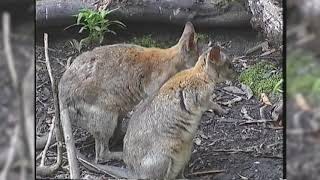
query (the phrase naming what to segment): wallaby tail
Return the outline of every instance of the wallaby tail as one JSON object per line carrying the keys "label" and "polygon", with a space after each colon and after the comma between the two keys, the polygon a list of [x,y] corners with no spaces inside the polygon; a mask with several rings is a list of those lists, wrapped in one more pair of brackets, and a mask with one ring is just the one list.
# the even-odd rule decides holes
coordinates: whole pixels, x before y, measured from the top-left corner
{"label": "wallaby tail", "polygon": [[77,157],[80,162],[89,170],[98,173],[104,173],[109,175],[113,177],[114,178],[131,178],[129,179],[134,178],[132,173],[131,173],[129,169],[125,168],[115,167],[117,166],[103,165],[97,164],[86,159],[82,154],[78,153],[77,152]]}

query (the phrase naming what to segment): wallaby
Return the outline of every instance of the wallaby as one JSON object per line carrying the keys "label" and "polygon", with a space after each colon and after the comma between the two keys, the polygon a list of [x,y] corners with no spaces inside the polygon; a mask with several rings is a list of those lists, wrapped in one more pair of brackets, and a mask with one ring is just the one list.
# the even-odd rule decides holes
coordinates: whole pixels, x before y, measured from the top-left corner
{"label": "wallaby", "polygon": [[115,129],[125,116],[130,111],[142,100],[158,91],[164,82],[181,70],[191,67],[195,64],[199,56],[198,52],[196,35],[192,23],[187,22],[182,35],[178,43],[174,46],[167,49],[151,48],[145,48],[137,45],[125,44],[117,44],[98,47],[77,57],[61,78],[59,86],[60,111],[67,109],[72,124],[83,128],[89,131],[95,137],[95,158],[96,162],[101,160],[116,159],[122,159],[122,152],[109,152],[109,140],[114,134]]}
{"label": "wallaby", "polygon": [[127,132],[124,138],[124,144],[123,157],[127,167],[126,169],[119,168],[114,166],[98,166],[113,175],[126,178],[153,179],[172,179],[176,178],[179,172],[183,172],[183,168],[190,159],[193,141],[196,132],[203,113],[209,109],[216,109],[217,105],[210,99],[214,94],[215,84],[227,80],[235,78],[236,74],[226,54],[221,51],[220,47],[214,47],[203,53],[193,68],[180,72],[167,81],[154,96],[148,98],[133,114],[129,122]]}

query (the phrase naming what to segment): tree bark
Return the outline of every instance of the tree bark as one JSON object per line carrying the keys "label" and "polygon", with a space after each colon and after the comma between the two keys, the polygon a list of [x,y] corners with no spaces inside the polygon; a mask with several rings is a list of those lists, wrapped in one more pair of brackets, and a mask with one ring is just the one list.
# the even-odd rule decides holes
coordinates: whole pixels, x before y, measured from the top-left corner
{"label": "tree bark", "polygon": [[[202,27],[237,27],[250,26],[250,13],[247,12],[245,6],[238,2],[234,1],[230,2],[226,1],[221,1],[205,0],[198,2],[198,0],[129,0],[124,0],[120,1],[113,1],[107,8],[112,9],[119,7],[119,9],[111,14],[110,17],[125,22],[161,23],[166,23],[176,25],[184,25],[186,21],[191,21],[195,26]],[[38,27],[42,27],[62,25],[70,25],[76,22],[74,15],[78,14],[79,10],[84,8],[93,9],[97,8],[93,0],[45,0],[36,2],[36,22]]]}
{"label": "tree bark", "polygon": [[252,17],[251,22],[253,27],[262,31],[270,42],[274,43],[277,45],[282,45],[283,33],[283,22],[282,7],[279,7],[273,3],[275,1],[269,0],[248,0],[248,5],[250,10],[252,14]]}

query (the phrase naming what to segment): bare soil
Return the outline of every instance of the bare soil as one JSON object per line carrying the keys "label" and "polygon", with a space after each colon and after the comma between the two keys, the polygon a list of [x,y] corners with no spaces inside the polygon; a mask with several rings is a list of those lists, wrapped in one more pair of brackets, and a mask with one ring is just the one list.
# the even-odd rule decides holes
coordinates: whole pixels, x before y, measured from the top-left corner
{"label": "bare soil", "polygon": [[[260,115],[259,110],[262,105],[255,96],[248,100],[245,95],[234,94],[226,91],[221,87],[229,86],[231,85],[221,84],[217,91],[218,96],[217,101],[221,103],[229,101],[239,96],[242,100],[233,104],[224,107],[230,111],[226,114],[220,115],[210,112],[204,114],[197,134],[194,140],[194,147],[191,159],[184,172],[187,178],[194,179],[219,179],[223,180],[238,179],[274,180],[283,178],[283,129],[271,123],[243,123],[248,121],[241,112],[244,107],[253,119],[260,120]],[[36,119],[38,123],[37,128],[37,135],[42,135],[48,133],[52,117],[54,114],[52,93],[48,76],[45,64],[43,42],[41,33],[46,30],[37,32],[36,55]],[[211,39],[227,46],[230,54],[236,57],[243,56],[246,50],[264,41],[256,32],[249,30],[203,30],[206,34],[210,35]],[[59,80],[65,70],[65,66],[68,58],[74,59],[78,54],[70,45],[68,42],[71,38],[80,38],[74,36],[69,32],[64,32],[58,33],[57,31],[49,33],[49,54],[55,78]],[[175,40],[180,36],[181,30],[176,28],[169,29],[164,27],[158,26],[153,29],[143,26],[144,30],[142,31],[137,28],[129,29],[115,37],[111,37],[107,39],[105,44],[109,44],[126,42],[133,37],[139,37],[146,34],[152,34],[153,37],[160,42],[165,42]],[[74,126],[74,132],[77,148],[91,159],[94,157],[94,142],[92,137],[83,130]],[[259,56],[254,55],[242,58],[243,61],[237,61],[236,67],[240,72],[243,68],[244,64],[250,65],[262,60],[266,60],[274,63],[281,64],[283,59],[278,52],[264,58],[256,58]],[[101,179],[108,179],[109,175],[97,174],[89,171],[81,165],[81,177],[95,177]],[[49,178],[64,178],[68,177],[68,171],[65,169],[61,169]],[[56,150],[54,146],[49,151],[49,162],[53,162]],[[270,118],[271,106],[266,109],[266,116]],[[124,164],[120,162],[112,161],[110,164],[123,166]],[[223,173],[212,173],[213,170],[223,170]],[[239,83],[235,81],[234,85],[240,87]],[[200,172],[204,173],[201,175],[195,175]],[[66,162],[66,155],[64,155],[64,162]],[[41,152],[37,151],[37,155]]]}

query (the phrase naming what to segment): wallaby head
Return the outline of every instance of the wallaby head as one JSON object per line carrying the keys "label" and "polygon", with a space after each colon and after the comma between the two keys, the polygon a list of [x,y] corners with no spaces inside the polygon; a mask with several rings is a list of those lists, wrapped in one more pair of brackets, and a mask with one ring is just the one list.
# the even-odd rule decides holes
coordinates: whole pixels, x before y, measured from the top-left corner
{"label": "wallaby head", "polygon": [[178,47],[180,51],[182,61],[184,61],[185,68],[190,68],[194,66],[199,56],[197,39],[194,27],[192,23],[191,22],[187,22],[185,26],[184,30],[180,39],[178,43]]}
{"label": "wallaby head", "polygon": [[217,47],[211,47],[199,57],[199,59],[197,63],[198,66],[202,66],[204,67],[204,71],[208,74],[209,78],[210,79],[216,82],[221,82],[227,80],[232,80],[237,77],[237,72],[235,71],[233,66],[231,63],[231,59],[222,51],[220,47],[216,46]]}

